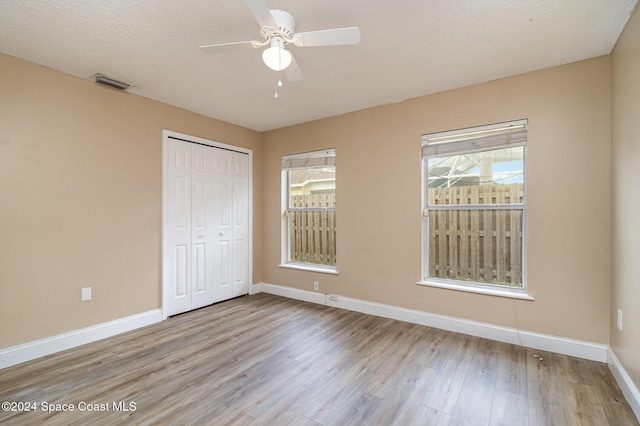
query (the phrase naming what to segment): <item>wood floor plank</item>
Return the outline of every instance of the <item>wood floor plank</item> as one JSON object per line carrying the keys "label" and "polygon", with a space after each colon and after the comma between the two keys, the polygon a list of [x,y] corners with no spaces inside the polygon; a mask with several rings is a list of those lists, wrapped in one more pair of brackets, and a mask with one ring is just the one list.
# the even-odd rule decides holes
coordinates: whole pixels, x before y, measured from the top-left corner
{"label": "wood floor plank", "polygon": [[394,384],[393,389],[384,394],[383,402],[384,406],[380,420],[380,424],[393,425],[404,425],[410,423],[416,413],[420,408],[420,402],[423,396],[430,386],[436,373],[436,370],[416,364],[412,362],[406,365],[404,369],[399,374],[399,378]]}
{"label": "wood floor plank", "polygon": [[426,425],[433,426],[448,426],[451,420],[451,416],[434,409],[424,406],[420,406],[417,411],[410,423],[407,423],[411,426],[422,426]]}
{"label": "wood floor plank", "polygon": [[491,410],[489,426],[510,426],[514,425],[525,426],[529,425],[528,416],[528,402],[526,397],[520,394],[496,388],[493,399]]}
{"label": "wood floor plank", "polygon": [[[239,298],[174,317],[157,324],[35,360],[0,371],[0,401],[34,402],[39,410],[28,412],[0,411],[0,425],[206,424],[225,425],[400,425],[507,424],[530,425],[639,425],[606,365],[425,327],[265,294]],[[40,409],[42,403],[73,404],[76,410],[49,413]],[[94,411],[76,409],[82,402],[107,405],[110,410]],[[135,403],[135,410],[121,411],[130,402]]]}
{"label": "wood floor plank", "polygon": [[334,411],[330,418],[320,423],[324,424],[339,426],[375,424],[380,421],[381,417],[379,413],[382,409],[382,400],[379,398],[361,391],[358,391],[351,394],[349,398],[343,402],[345,403],[335,407]]}
{"label": "wood floor plank", "polygon": [[458,397],[458,402],[452,415],[450,425],[459,425],[472,424],[480,426],[489,424],[497,379],[499,360],[493,348],[494,342],[484,339],[480,339],[468,369],[466,376]]}
{"label": "wood floor plank", "polygon": [[430,328],[429,333],[425,339],[419,343],[420,351],[419,349],[420,356],[416,359],[416,363],[438,369],[448,360],[450,347],[456,343],[451,340],[450,333],[444,330]]}
{"label": "wood floor plank", "polygon": [[396,336],[396,345],[390,357],[386,360],[381,368],[370,379],[364,391],[371,394],[382,398],[393,397],[398,394],[399,381],[403,380],[405,368],[414,366],[413,360],[416,358],[417,354],[411,351],[424,336],[425,328],[416,325],[408,324],[407,331]]}
{"label": "wood floor plank", "polygon": [[498,342],[494,342],[497,352],[496,356],[499,358],[496,388],[502,390],[520,395],[527,396],[527,352],[524,347]]}
{"label": "wood floor plank", "polygon": [[478,338],[465,335],[457,335],[451,337],[452,344],[447,344],[448,356],[447,361],[440,367],[429,389],[425,394],[421,402],[421,404],[447,414],[452,414],[455,408],[472,358],[474,353],[473,349],[477,346]]}
{"label": "wood floor plank", "polygon": [[578,409],[575,416],[580,424],[591,425],[598,425],[607,424],[608,420],[604,411],[600,404],[600,400],[592,386],[581,383],[572,383],[572,390],[575,395]]}

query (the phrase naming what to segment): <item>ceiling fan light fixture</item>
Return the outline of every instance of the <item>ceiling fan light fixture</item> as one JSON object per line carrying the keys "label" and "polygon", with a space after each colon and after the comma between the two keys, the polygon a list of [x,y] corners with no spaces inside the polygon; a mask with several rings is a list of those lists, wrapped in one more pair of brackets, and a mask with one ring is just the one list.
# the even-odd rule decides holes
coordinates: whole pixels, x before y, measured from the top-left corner
{"label": "ceiling fan light fixture", "polygon": [[292,54],[284,48],[283,40],[279,37],[273,37],[271,40],[271,46],[263,51],[262,55],[263,61],[269,68],[275,71],[282,71],[291,65],[292,61]]}
{"label": "ceiling fan light fixture", "polygon": [[352,45],[360,43],[360,31],[358,27],[336,28],[295,33],[295,19],[290,13],[277,9],[268,9],[267,0],[244,0],[260,27],[260,34],[263,41],[254,40],[237,42],[213,44],[199,46],[205,52],[211,52],[224,51],[235,48],[265,48],[262,53],[262,58],[265,65],[276,72],[284,71],[288,81],[292,83],[304,79],[303,74],[291,52],[285,49],[286,45],[292,45],[298,47]]}

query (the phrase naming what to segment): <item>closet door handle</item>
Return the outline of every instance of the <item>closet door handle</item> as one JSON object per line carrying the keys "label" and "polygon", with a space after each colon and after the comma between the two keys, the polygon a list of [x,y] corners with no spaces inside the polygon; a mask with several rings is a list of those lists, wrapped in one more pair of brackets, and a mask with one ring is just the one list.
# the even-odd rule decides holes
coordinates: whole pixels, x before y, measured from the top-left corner
{"label": "closet door handle", "polygon": [[197,237],[200,239],[204,238],[205,237],[204,234],[201,234]]}

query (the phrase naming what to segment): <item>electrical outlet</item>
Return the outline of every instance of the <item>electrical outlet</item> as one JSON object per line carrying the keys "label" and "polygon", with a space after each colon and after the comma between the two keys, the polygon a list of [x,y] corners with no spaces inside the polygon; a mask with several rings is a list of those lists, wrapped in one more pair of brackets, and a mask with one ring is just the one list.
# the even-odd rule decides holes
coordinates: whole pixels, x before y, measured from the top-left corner
{"label": "electrical outlet", "polygon": [[618,309],[617,312],[617,328],[621,331],[622,331],[622,327],[623,315],[621,309]]}
{"label": "electrical outlet", "polygon": [[314,291],[319,291],[319,283],[318,281],[314,281]]}
{"label": "electrical outlet", "polygon": [[88,288],[82,288],[81,291],[81,301],[90,301],[92,298],[92,288],[90,287],[86,287]]}

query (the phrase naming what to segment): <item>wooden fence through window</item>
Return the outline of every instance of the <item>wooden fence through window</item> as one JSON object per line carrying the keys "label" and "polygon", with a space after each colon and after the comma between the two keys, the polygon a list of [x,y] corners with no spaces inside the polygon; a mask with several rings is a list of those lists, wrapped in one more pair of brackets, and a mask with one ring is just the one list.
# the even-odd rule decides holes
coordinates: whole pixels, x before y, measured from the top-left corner
{"label": "wooden fence through window", "polygon": [[292,195],[290,207],[295,208],[330,208],[334,210],[316,211],[290,211],[290,261],[297,262],[330,265],[336,265],[336,247],[335,243],[336,229],[335,194],[330,192],[325,194]]}
{"label": "wooden fence through window", "polygon": [[460,186],[445,188],[428,188],[428,197],[430,205],[460,205],[460,210],[429,210],[429,276],[458,280],[508,285],[518,287],[522,287],[522,243],[523,209],[473,210],[464,210],[464,204],[486,204],[523,203],[523,184],[509,184],[508,185]]}

